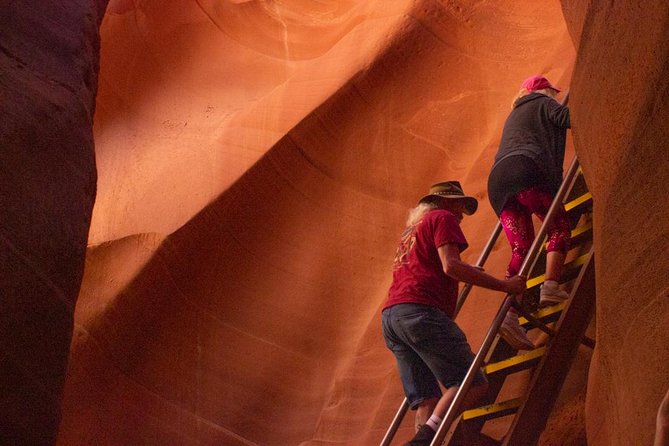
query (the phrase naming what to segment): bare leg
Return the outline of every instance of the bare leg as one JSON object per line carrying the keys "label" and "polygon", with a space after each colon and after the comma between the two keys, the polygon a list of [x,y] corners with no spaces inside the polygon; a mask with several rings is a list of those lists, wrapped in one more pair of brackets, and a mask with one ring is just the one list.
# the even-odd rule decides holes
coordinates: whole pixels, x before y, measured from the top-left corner
{"label": "bare leg", "polygon": [[[443,420],[459,388],[458,386],[447,389],[435,407],[434,414],[438,416]],[[461,409],[465,410],[475,406],[483,396],[487,390],[488,385],[486,381],[484,384],[470,388],[464,401]],[[478,445],[478,434],[470,432],[463,424],[462,435],[462,439],[467,445],[472,446]]]}
{"label": "bare leg", "polygon": [[[443,419],[455,396],[459,388],[457,385],[446,390],[437,404],[433,413]],[[470,389],[465,399],[463,407],[465,409],[469,408],[475,405],[486,392],[488,384],[486,383],[481,385],[470,388]]]}
{"label": "bare leg", "polygon": [[547,253],[546,258],[546,267],[545,280],[552,280],[559,281],[565,257],[564,253],[557,251],[552,251]]}
{"label": "bare leg", "polygon": [[426,400],[418,406],[416,410],[415,421],[414,427],[416,432],[420,429],[420,427],[426,423],[432,414],[438,401],[437,397],[432,399]]}
{"label": "bare leg", "polygon": [[439,417],[443,419],[455,396],[459,388],[460,387],[454,386],[446,389],[442,396],[437,403],[434,409],[433,413]]}
{"label": "bare leg", "polygon": [[466,397],[464,404],[464,409],[467,410],[477,406],[482,398],[486,393],[488,389],[488,381],[480,385],[471,388]]}

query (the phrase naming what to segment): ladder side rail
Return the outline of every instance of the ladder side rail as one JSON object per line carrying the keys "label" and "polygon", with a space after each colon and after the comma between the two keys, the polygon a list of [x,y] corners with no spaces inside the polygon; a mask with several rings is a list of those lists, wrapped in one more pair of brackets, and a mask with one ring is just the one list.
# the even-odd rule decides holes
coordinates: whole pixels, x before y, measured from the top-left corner
{"label": "ladder side rail", "polygon": [[[441,445],[451,425],[460,414],[460,409],[478,371],[482,365],[485,358],[497,334],[507,312],[511,306],[517,307],[521,306],[515,303],[515,295],[507,294],[476,356],[454,398],[430,446],[437,446]],[[557,193],[521,267],[519,275],[527,276],[531,264],[542,248],[548,225],[552,222],[556,209],[563,205],[563,201],[569,190],[578,171],[578,161],[575,156],[570,167]]]}
{"label": "ladder side rail", "polygon": [[408,399],[405,397],[398,410],[380,444],[380,446],[390,446],[390,445],[406,414],[409,408]]}
{"label": "ladder side rail", "polygon": [[545,428],[547,422],[580,345],[579,339],[583,336],[594,313],[595,299],[595,269],[594,248],[591,248],[588,262],[583,267],[575,283],[575,292],[558,322],[559,332],[543,357],[531,381],[524,401],[514,419],[503,444],[507,446],[531,446],[536,444]]}
{"label": "ladder side rail", "polygon": [[[398,410],[380,444],[380,446],[389,446],[401,424],[409,408],[408,401],[405,397]],[[501,224],[499,221],[490,236],[476,263],[476,266],[483,267],[493,249],[496,242],[502,230]],[[453,317],[456,318],[468,296],[472,288],[472,284],[465,284],[458,297],[455,311]]]}

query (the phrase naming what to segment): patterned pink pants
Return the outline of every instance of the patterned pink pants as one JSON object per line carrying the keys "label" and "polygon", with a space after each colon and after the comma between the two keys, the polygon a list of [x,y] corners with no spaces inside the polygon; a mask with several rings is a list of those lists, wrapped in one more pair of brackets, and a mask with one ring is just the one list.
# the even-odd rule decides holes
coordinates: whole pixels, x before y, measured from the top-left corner
{"label": "patterned pink pants", "polygon": [[[533,213],[543,222],[554,197],[543,189],[535,186],[520,192],[507,202],[499,217],[512,250],[512,257],[507,269],[507,277],[512,277],[518,273],[535,237],[534,227],[531,218]],[[559,206],[552,222],[547,229],[548,245],[547,252],[556,251],[566,253],[569,247],[571,230],[564,206]]]}

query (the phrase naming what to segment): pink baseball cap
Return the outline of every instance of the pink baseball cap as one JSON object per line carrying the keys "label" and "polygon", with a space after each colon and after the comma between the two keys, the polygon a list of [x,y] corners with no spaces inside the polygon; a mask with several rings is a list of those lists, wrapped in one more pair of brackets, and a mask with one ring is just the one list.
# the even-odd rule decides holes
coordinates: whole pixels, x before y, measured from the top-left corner
{"label": "pink baseball cap", "polygon": [[528,78],[522,83],[521,88],[527,89],[529,91],[534,91],[549,88],[554,90],[560,93],[561,90],[552,85],[544,76],[539,75],[535,75]]}

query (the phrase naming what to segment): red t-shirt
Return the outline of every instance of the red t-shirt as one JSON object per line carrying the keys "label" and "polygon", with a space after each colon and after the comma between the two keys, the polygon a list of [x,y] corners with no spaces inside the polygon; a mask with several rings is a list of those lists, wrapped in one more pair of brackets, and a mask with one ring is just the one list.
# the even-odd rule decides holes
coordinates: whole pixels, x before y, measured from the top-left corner
{"label": "red t-shirt", "polygon": [[426,213],[424,217],[415,225],[406,228],[397,250],[393,266],[393,279],[384,309],[400,303],[415,303],[428,305],[436,307],[445,312],[449,317],[453,317],[458,295],[458,281],[445,274],[437,249],[444,245],[453,243],[458,245],[461,252],[467,248],[468,244],[455,215],[445,210],[433,210]]}

